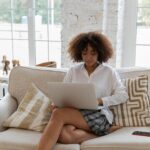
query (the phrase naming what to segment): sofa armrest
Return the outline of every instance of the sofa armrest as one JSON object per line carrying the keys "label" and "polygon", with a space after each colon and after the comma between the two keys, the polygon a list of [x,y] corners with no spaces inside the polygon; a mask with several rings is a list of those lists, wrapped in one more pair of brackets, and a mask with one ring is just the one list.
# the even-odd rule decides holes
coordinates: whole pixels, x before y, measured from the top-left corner
{"label": "sofa armrest", "polygon": [[13,98],[12,97],[10,94],[8,94],[0,100],[0,132],[4,130],[4,128],[2,126],[3,121],[7,119],[17,108],[17,101]]}

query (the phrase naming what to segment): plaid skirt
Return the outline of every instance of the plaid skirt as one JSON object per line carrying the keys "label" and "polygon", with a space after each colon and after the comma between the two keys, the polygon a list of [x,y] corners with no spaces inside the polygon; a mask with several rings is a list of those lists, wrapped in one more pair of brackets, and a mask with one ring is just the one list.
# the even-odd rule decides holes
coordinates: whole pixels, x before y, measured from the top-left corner
{"label": "plaid skirt", "polygon": [[92,132],[96,135],[100,136],[107,135],[108,133],[108,131],[112,125],[109,123],[105,115],[101,113],[101,110],[91,110],[81,109],[78,111],[80,111],[88,125]]}

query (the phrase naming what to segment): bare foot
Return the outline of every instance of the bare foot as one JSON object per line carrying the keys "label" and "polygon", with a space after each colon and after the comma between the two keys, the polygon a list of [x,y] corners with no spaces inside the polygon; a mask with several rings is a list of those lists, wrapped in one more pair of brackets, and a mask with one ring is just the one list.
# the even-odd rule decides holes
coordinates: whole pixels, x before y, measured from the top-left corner
{"label": "bare foot", "polygon": [[112,126],[109,130],[108,132],[110,133],[115,131],[123,127],[119,126]]}

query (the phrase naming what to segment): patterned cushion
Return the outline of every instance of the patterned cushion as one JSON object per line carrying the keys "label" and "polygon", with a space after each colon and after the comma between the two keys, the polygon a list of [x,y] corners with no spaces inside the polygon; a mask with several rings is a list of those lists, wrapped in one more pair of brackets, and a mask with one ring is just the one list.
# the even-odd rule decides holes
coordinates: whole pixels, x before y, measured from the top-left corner
{"label": "patterned cushion", "polygon": [[111,109],[113,111],[114,117],[114,123],[115,125],[126,126],[149,126],[150,124],[150,115],[149,113],[150,103],[148,95],[148,76],[144,75],[142,76],[138,76],[140,77],[126,79],[123,81],[128,91],[129,99],[123,104],[118,105],[116,106],[112,106]]}
{"label": "patterned cushion", "polygon": [[18,107],[17,111],[12,114],[3,124],[4,127],[11,127],[27,129],[37,131],[43,131],[45,127],[49,120],[51,112],[50,114],[50,111],[49,106],[51,102],[49,98],[42,93],[34,84],[31,84],[26,93],[23,99]]}

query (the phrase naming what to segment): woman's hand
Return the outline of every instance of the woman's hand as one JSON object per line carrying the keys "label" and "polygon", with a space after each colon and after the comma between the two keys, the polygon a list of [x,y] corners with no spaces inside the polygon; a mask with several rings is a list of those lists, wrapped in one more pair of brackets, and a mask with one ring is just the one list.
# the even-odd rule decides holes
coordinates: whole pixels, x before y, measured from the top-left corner
{"label": "woman's hand", "polygon": [[101,106],[103,105],[103,103],[102,99],[99,98],[97,101],[98,101],[98,105]]}
{"label": "woman's hand", "polygon": [[56,108],[58,107],[56,106],[55,105],[53,102],[50,104],[50,110],[52,111]]}

